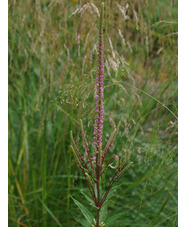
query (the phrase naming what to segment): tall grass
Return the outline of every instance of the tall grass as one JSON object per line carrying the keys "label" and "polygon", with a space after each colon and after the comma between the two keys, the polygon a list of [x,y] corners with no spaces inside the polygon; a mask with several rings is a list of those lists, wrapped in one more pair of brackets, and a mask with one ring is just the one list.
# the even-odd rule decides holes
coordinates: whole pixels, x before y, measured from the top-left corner
{"label": "tall grass", "polygon": [[[82,119],[86,128],[87,139],[92,142],[94,111],[94,90],[96,75],[96,58],[97,30],[99,1],[51,1],[15,0],[9,2],[9,226],[79,226],[74,217],[80,214],[70,198],[70,195],[81,198],[79,188],[86,188],[85,182],[78,170],[70,150],[70,131],[77,132],[74,136],[76,142],[81,143],[79,119]],[[108,215],[123,212],[122,217],[116,221],[115,226],[177,226],[177,5],[177,1],[144,0],[120,1],[106,1],[105,24],[104,32],[106,73],[105,84],[105,133],[103,139],[103,145],[118,122],[122,122],[120,132],[107,158],[113,156],[113,151],[123,157],[132,150],[131,160],[135,163],[120,180],[121,185],[117,190],[115,198],[109,205]],[[107,177],[112,177],[112,170],[109,170]]]}

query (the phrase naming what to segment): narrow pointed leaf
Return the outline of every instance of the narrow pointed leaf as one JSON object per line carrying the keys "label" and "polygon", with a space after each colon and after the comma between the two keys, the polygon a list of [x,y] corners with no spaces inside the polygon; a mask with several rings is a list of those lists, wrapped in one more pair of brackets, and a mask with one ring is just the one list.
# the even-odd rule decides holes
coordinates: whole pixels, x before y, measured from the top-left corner
{"label": "narrow pointed leaf", "polygon": [[117,220],[118,220],[118,218],[122,216],[123,214],[124,216],[124,212],[122,212],[117,214],[116,214],[106,220],[108,221],[105,222],[105,226],[108,227],[114,222]]}
{"label": "narrow pointed leaf", "polygon": [[105,221],[107,217],[107,204],[104,204],[101,209],[100,214],[100,222],[105,222]]}
{"label": "narrow pointed leaf", "polygon": [[92,207],[97,208],[94,203],[94,202],[90,196],[90,194],[88,190],[83,190],[81,189],[80,191],[84,196],[89,203]]}
{"label": "narrow pointed leaf", "polygon": [[89,224],[91,225],[93,222],[93,217],[89,210],[83,205],[78,201],[71,196],[71,197],[75,203],[79,208]]}
{"label": "narrow pointed leaf", "polygon": [[109,200],[113,195],[114,197],[114,195],[116,191],[120,186],[122,184],[114,186],[110,189],[110,190],[107,197],[106,201]]}
{"label": "narrow pointed leaf", "polygon": [[85,220],[80,219],[76,218],[74,219],[82,225],[82,226],[87,227],[91,227],[91,224],[90,224]]}

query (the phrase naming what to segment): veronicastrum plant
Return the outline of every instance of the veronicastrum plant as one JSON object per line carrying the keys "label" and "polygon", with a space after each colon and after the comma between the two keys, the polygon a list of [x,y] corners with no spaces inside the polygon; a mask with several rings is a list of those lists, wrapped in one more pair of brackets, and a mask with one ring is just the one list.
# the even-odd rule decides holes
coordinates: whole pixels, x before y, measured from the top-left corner
{"label": "veronicastrum plant", "polygon": [[[102,149],[102,138],[103,130],[104,110],[103,102],[104,94],[104,70],[103,47],[103,25],[104,3],[102,3],[101,9],[99,31],[99,35],[97,59],[97,67],[96,90],[96,94],[95,113],[96,113],[94,125],[94,153],[90,153],[84,130],[82,120],[81,123],[81,130],[86,152],[89,160],[88,164],[79,151],[76,145],[71,132],[72,148],[73,153],[77,161],[78,165],[84,176],[89,190],[90,196],[86,193],[82,191],[82,192],[91,205],[97,209],[96,218],[93,218],[93,216],[87,208],[79,202],[76,199],[72,198],[76,204],[82,212],[86,220],[76,220],[84,226],[99,227],[108,226],[120,216],[120,214],[114,216],[106,220],[108,195],[111,195],[114,190],[112,190],[112,186],[117,180],[130,166],[133,163],[131,162],[124,167],[125,163],[129,160],[130,154],[119,164],[119,158],[117,155],[113,155],[113,156],[108,163],[105,163],[105,158],[112,144],[119,129],[120,123],[118,125],[111,135],[104,149]],[[101,187],[102,178],[106,171],[108,167],[116,169],[115,173],[109,183],[105,192],[102,194]],[[115,160],[116,164],[115,166],[111,165],[113,160]]]}

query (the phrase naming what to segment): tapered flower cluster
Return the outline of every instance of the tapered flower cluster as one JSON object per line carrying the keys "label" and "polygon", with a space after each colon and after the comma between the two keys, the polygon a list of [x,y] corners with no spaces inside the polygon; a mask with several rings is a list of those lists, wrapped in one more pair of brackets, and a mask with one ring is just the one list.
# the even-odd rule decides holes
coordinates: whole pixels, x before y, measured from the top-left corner
{"label": "tapered flower cluster", "polygon": [[96,163],[98,163],[98,157],[100,152],[100,156],[101,158],[102,140],[103,129],[104,109],[103,103],[104,93],[104,68],[103,49],[103,13],[101,10],[100,20],[99,37],[98,48],[97,67],[96,89],[96,94],[95,92],[96,98],[96,108],[95,112],[96,112],[94,127],[94,145],[96,156]]}

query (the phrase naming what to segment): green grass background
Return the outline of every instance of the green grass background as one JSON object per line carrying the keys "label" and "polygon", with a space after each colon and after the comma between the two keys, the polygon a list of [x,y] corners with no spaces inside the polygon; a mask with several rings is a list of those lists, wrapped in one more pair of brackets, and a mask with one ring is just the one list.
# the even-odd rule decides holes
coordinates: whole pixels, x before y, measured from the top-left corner
{"label": "green grass background", "polygon": [[[94,92],[96,73],[96,48],[98,36],[98,24],[99,18],[94,6],[100,8],[100,1],[96,0],[89,1],[51,0],[9,0],[9,127],[9,227],[34,226],[52,227],[59,226],[80,226],[73,217],[81,218],[81,213],[72,200],[70,195],[77,199],[89,208],[80,190],[87,188],[86,183],[78,167],[70,150],[70,130],[73,130],[73,135],[83,155],[84,151],[80,129],[79,120],[82,118],[91,150],[93,153]],[[121,120],[121,128],[109,153],[108,158],[117,153],[121,159],[132,150],[130,161],[135,162],[118,181],[119,187],[110,201],[108,209],[108,217],[123,211],[122,216],[114,223],[114,227],[153,226],[170,227],[177,226],[177,96],[177,13],[178,4],[177,0],[146,0],[116,1],[106,0],[105,5],[104,30],[105,87],[105,113],[103,146],[117,123]],[[107,186],[114,171],[110,169],[104,179],[103,188]]]}

